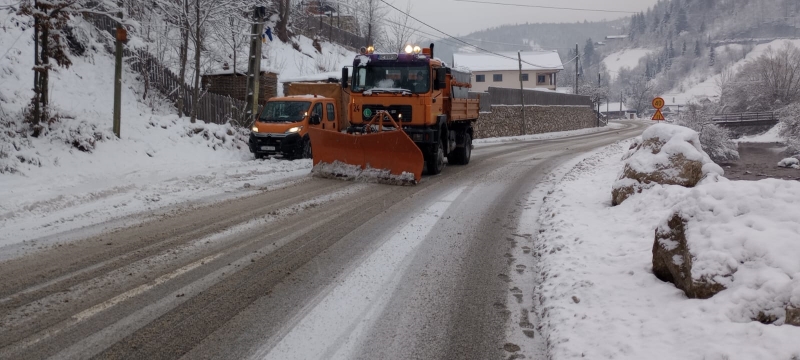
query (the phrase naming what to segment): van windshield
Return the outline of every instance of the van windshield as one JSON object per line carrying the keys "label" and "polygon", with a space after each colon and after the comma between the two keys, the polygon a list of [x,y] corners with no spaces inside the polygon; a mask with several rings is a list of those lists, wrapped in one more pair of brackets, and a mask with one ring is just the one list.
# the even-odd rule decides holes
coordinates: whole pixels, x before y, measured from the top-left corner
{"label": "van windshield", "polygon": [[310,108],[311,102],[293,101],[272,101],[267,102],[261,115],[259,120],[263,122],[297,122],[303,120],[306,116]]}
{"label": "van windshield", "polygon": [[353,91],[359,92],[372,90],[372,92],[383,92],[405,91],[417,94],[426,93],[430,90],[431,81],[430,78],[430,70],[428,66],[398,65],[373,65],[364,67],[357,67],[353,81]]}

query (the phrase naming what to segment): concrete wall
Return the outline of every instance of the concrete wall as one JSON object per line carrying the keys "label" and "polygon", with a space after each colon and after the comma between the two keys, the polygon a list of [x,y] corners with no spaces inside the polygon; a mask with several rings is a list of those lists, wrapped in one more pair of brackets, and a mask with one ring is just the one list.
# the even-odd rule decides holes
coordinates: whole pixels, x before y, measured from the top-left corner
{"label": "concrete wall", "polygon": [[[535,134],[591,128],[597,126],[597,118],[592,109],[585,106],[525,106],[526,134]],[[515,136],[522,135],[521,106],[492,106],[492,113],[481,113],[475,125],[475,138],[487,138],[492,137]]]}
{"label": "concrete wall", "polygon": [[[512,71],[474,71],[472,74],[472,87],[469,91],[478,92],[486,92],[489,87],[519,89],[520,85],[519,78],[519,71],[516,70]],[[551,72],[538,72],[531,70],[523,70],[523,74],[528,74],[528,81],[523,82],[523,86],[528,89],[535,88],[543,88],[553,90],[557,89],[555,85],[551,85],[551,78],[556,75]],[[494,74],[502,74],[502,82],[496,82],[492,79]],[[537,79],[538,75],[545,75],[545,83],[541,84],[537,84]],[[485,75],[485,82],[477,82],[476,75]]]}

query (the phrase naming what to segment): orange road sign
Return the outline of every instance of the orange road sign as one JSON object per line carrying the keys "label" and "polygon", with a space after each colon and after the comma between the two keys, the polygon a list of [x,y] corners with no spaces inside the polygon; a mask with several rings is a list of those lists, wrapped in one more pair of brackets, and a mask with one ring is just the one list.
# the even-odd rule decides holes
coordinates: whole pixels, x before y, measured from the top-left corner
{"label": "orange road sign", "polygon": [[652,118],[652,120],[659,121],[664,121],[665,119],[660,109],[658,109]]}
{"label": "orange road sign", "polygon": [[663,98],[659,97],[656,97],[652,102],[652,106],[658,110],[662,109],[665,105],[665,102]]}

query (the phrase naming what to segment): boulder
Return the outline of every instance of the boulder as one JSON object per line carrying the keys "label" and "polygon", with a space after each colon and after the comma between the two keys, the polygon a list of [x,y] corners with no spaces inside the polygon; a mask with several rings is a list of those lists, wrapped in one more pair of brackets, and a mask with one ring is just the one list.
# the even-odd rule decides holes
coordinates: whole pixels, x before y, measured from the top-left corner
{"label": "boulder", "polygon": [[786,317],[785,324],[789,325],[800,326],[800,308],[790,306],[786,308]]}
{"label": "boulder", "polygon": [[699,135],[691,129],[677,125],[659,124],[648,128],[641,137],[634,140],[632,147],[623,157],[625,164],[622,172],[612,188],[612,205],[619,205],[629,197],[657,184],[693,187],[707,175],[713,173],[721,176],[725,173],[720,167],[713,163],[709,157],[700,147]]}
{"label": "boulder", "polygon": [[708,299],[726,288],[707,276],[697,278],[692,275],[693,258],[686,237],[686,221],[676,212],[667,222],[668,229],[656,229],[653,250],[653,272],[656,277],[663,281],[672,283],[678,288],[684,291],[687,297],[691,298]]}

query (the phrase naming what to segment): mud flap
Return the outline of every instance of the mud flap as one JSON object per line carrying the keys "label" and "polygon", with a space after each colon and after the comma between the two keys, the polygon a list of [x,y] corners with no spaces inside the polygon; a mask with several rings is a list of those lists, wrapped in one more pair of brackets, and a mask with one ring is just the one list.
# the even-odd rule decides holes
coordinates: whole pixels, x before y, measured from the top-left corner
{"label": "mud flap", "polygon": [[328,172],[333,172],[330,177],[342,177],[346,178],[364,176],[375,176],[382,180],[396,180],[401,183],[412,178],[414,183],[418,183],[421,178],[424,162],[423,154],[414,142],[401,130],[382,131],[364,134],[350,134],[332,131],[310,128],[309,132],[312,148],[313,163],[316,169],[321,168],[327,165],[340,163],[361,169],[362,174],[353,174],[347,167],[335,166],[327,166]]}

